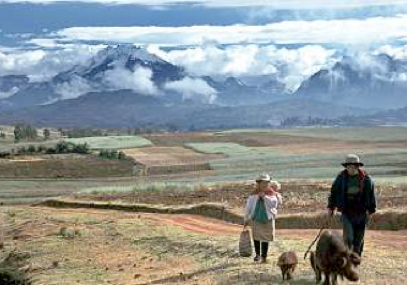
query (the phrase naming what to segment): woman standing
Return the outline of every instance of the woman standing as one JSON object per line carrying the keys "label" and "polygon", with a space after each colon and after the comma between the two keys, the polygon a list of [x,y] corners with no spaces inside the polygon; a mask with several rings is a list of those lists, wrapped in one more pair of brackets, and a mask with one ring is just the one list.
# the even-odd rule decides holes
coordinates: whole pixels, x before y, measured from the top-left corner
{"label": "woman standing", "polygon": [[273,241],[275,237],[275,220],[277,213],[277,206],[282,203],[282,199],[281,194],[277,192],[281,188],[279,183],[276,181],[271,181],[270,176],[266,174],[261,174],[256,180],[256,189],[248,198],[246,206],[246,211],[244,221],[244,226],[245,228],[250,224],[252,228],[252,235],[253,237],[256,255],[253,261],[257,262],[266,263],[267,259],[269,242]]}

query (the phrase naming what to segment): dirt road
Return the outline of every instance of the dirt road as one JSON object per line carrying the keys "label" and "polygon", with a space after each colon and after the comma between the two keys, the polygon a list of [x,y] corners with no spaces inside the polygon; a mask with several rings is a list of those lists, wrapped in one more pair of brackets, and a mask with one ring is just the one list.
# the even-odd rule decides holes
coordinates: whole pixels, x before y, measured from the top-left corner
{"label": "dirt road", "polygon": [[[150,220],[154,222],[158,225],[173,225],[181,227],[185,230],[191,231],[202,234],[211,236],[216,235],[238,235],[242,229],[242,226],[228,223],[219,220],[193,215],[176,215],[160,214],[138,213],[128,213],[110,210],[109,211],[85,209],[58,209],[58,213],[82,213],[101,216],[107,216],[111,217],[117,215],[132,217],[137,218],[142,218]],[[368,230],[366,236],[366,241],[371,242],[377,245],[403,251],[407,250],[407,231],[378,231]],[[284,237],[295,239],[309,240],[311,242],[318,233],[318,230],[313,230],[277,229],[276,234],[278,239],[284,239]],[[55,209],[43,207],[40,211],[51,212],[49,213],[55,212]]]}

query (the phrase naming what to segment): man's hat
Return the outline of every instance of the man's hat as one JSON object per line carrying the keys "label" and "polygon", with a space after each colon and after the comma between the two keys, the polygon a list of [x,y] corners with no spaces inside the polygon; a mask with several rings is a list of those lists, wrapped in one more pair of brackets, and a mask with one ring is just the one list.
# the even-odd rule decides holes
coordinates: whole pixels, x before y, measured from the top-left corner
{"label": "man's hat", "polygon": [[359,156],[358,156],[355,154],[348,154],[346,158],[344,163],[341,164],[345,167],[348,165],[353,165],[364,166],[364,163],[361,162]]}

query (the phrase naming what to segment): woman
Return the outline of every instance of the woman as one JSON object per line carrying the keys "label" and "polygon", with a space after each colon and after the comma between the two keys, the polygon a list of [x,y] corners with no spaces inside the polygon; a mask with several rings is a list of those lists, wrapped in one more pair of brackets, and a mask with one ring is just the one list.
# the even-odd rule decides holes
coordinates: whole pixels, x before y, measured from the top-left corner
{"label": "woman", "polygon": [[252,235],[253,237],[256,255],[253,261],[257,262],[266,263],[267,259],[269,242],[273,241],[275,237],[275,220],[277,213],[277,206],[282,203],[282,199],[281,194],[277,192],[281,188],[279,183],[276,181],[271,181],[270,176],[266,174],[261,174],[256,180],[256,189],[248,198],[246,207],[246,211],[244,219],[244,227],[246,228],[250,222],[252,229]]}

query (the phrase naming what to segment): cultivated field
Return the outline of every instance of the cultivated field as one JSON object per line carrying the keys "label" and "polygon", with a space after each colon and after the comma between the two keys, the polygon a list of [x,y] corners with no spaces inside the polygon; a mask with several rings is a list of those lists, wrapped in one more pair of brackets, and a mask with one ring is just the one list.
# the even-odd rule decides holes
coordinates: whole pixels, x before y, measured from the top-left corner
{"label": "cultivated field", "polygon": [[145,148],[128,149],[124,149],[123,152],[128,156],[140,163],[149,166],[162,165],[166,166],[179,165],[194,164],[206,162],[223,157],[220,155],[202,154],[183,147],[143,147]]}
{"label": "cultivated field", "polygon": [[51,155],[19,156],[12,159],[0,159],[0,178],[16,179],[49,178],[75,178],[121,176],[132,176],[133,163],[125,160],[110,160],[104,159],[91,155],[65,154],[55,154]]}
{"label": "cultivated field", "polygon": [[75,138],[65,139],[65,141],[74,143],[79,144],[87,143],[91,149],[99,150],[102,149],[128,149],[140,147],[150,146],[153,144],[148,140],[139,136],[107,136],[105,137],[97,137]]}
{"label": "cultivated field", "polygon": [[[93,155],[79,156],[56,156],[40,155],[15,157],[15,161],[0,160],[0,172],[6,179],[0,180],[0,203],[8,205],[0,207],[0,240],[5,244],[0,254],[0,275],[4,267],[21,269],[13,274],[27,275],[35,284],[242,284],[283,284],[276,266],[277,257],[282,251],[295,250],[300,257],[300,265],[295,278],[290,284],[315,284],[310,266],[301,257],[321,226],[326,223],[325,209],[332,179],[342,168],[341,163],[348,152],[359,154],[376,183],[378,211],[369,226],[365,254],[361,269],[361,284],[407,284],[406,267],[407,231],[407,137],[403,128],[377,128],[369,129],[232,130],[224,133],[152,134],[140,137],[111,137],[102,137],[87,141],[93,149],[120,149],[144,166],[170,168],[176,166],[208,164],[211,170],[148,173],[142,176],[133,176],[133,162],[97,158]],[[246,199],[253,188],[253,180],[260,172],[273,173],[273,177],[281,182],[284,202],[277,220],[277,241],[270,247],[270,262],[266,265],[254,265],[252,260],[238,257],[237,249],[243,211]],[[70,202],[66,204],[50,203],[30,207],[21,204],[37,203],[47,198]],[[199,212],[192,212],[193,204],[197,207],[210,207]],[[20,176],[16,176],[15,165],[20,165]],[[332,226],[336,228],[340,225],[337,218]],[[57,177],[63,171],[67,177]],[[36,173],[47,174],[40,178]],[[12,256],[3,262],[6,255]]]}

